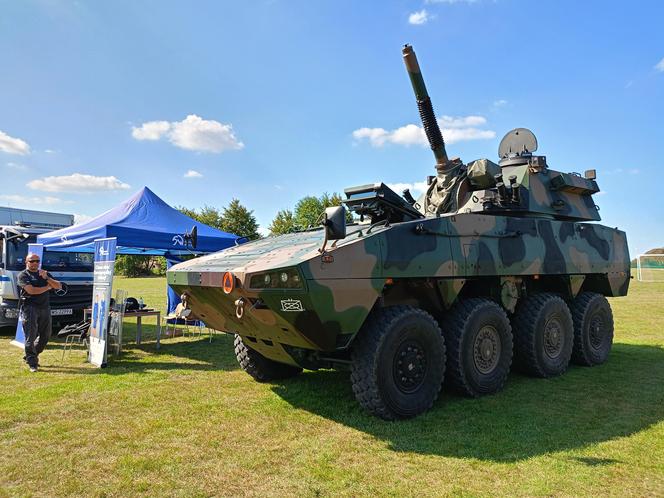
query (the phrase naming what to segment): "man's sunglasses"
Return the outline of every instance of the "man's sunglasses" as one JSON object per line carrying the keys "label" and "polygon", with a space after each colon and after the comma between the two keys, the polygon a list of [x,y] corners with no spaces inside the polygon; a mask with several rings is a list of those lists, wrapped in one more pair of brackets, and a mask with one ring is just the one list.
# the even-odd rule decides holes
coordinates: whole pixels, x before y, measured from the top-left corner
{"label": "man's sunglasses", "polygon": [[38,259],[36,260],[32,259],[34,260],[29,260],[26,262],[31,263],[38,263],[41,261]]}

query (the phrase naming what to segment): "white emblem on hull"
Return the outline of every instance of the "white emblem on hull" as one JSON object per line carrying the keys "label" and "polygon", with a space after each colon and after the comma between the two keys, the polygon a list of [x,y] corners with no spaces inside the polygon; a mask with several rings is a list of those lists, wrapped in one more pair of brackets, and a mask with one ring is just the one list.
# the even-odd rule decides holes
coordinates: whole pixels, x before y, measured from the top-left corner
{"label": "white emblem on hull", "polygon": [[281,310],[286,312],[295,311],[305,311],[300,300],[287,299],[285,300],[281,300]]}

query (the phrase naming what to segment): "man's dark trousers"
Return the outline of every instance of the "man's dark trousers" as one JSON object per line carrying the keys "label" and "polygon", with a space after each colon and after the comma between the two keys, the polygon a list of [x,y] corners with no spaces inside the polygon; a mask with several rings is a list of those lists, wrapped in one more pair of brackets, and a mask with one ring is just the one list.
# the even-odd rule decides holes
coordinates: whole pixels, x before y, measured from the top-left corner
{"label": "man's dark trousers", "polygon": [[22,316],[25,339],[25,359],[29,366],[34,367],[38,365],[38,356],[44,349],[50,337],[52,324],[51,321],[50,307],[24,305],[22,311]]}

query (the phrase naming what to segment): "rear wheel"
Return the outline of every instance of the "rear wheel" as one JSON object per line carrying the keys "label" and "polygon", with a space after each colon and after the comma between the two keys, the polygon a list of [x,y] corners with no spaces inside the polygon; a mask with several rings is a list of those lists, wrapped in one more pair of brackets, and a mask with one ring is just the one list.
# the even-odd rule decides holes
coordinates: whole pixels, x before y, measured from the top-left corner
{"label": "rear wheel", "polygon": [[234,347],[236,357],[242,369],[259,382],[264,382],[291,377],[296,375],[302,372],[302,368],[297,367],[273,361],[265,357],[256,351],[245,345],[241,337],[235,334]]}
{"label": "rear wheel", "polygon": [[456,391],[469,396],[478,396],[497,392],[503,388],[511,366],[513,350],[511,327],[505,311],[493,301],[480,298],[461,300],[454,306],[446,318],[443,328],[447,349],[447,380]]}
{"label": "rear wheel", "polygon": [[352,387],[357,400],[367,410],[374,415],[389,420],[413,417],[429,409],[438,397],[442,384],[445,368],[445,348],[443,336],[435,319],[425,311],[411,306],[393,306],[376,311],[371,315],[360,332],[352,351]]}
{"label": "rear wheel", "polygon": [[533,295],[527,298],[518,306],[514,317],[513,326],[515,345],[515,362],[519,369],[534,376],[543,377],[552,377],[564,373],[568,367],[573,348],[573,327],[571,314],[564,300],[555,294],[543,293]]}
{"label": "rear wheel", "polygon": [[585,292],[578,295],[571,304],[571,309],[574,326],[574,344],[572,358],[574,363],[586,366],[592,366],[604,363],[608,357],[612,346],[614,326],[611,308],[606,298],[600,294],[589,292]]}

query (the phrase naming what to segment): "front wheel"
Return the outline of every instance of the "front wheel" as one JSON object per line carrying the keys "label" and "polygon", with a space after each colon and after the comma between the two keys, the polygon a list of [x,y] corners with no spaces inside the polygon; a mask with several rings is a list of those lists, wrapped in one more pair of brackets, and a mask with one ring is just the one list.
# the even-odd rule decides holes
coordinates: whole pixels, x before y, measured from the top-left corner
{"label": "front wheel", "polygon": [[445,345],[441,331],[435,319],[425,311],[411,306],[393,306],[376,311],[371,315],[360,332],[352,351],[352,387],[357,400],[369,412],[383,419],[390,420],[414,417],[429,409],[438,397],[442,384],[445,368]]}

